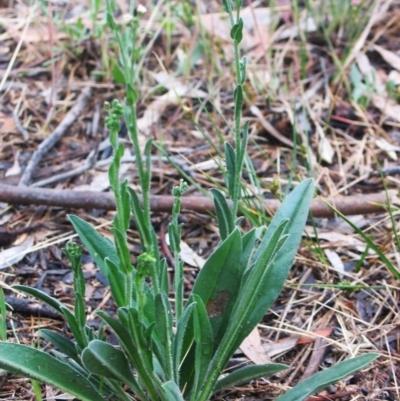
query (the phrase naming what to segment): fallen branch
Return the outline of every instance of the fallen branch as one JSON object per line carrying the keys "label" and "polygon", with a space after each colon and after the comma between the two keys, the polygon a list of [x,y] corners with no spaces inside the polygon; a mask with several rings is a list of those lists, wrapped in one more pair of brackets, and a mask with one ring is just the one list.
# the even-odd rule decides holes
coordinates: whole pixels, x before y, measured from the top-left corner
{"label": "fallen branch", "polygon": [[[0,184],[0,202],[4,202],[13,204],[58,206],[68,208],[98,209],[115,210],[115,204],[113,195],[109,193],[104,193],[92,191],[80,191],[25,187],[19,187],[8,185]],[[381,212],[384,210],[387,203],[385,192],[374,194],[365,194],[343,197],[339,197],[322,199],[314,199],[311,206],[311,210],[314,217],[328,217],[335,216],[333,212],[324,202],[328,202],[343,214],[348,215],[363,214]],[[182,199],[182,209],[202,213],[206,213],[214,211],[214,205],[212,199],[204,196],[184,196]],[[171,211],[175,199],[171,196],[157,196],[153,195],[150,200],[151,209],[155,212]],[[275,213],[281,203],[277,200],[273,200],[267,199],[259,206],[264,208],[267,214]],[[394,197],[397,191],[389,191],[390,202]]]}
{"label": "fallen branch", "polygon": [[29,185],[32,179],[32,176],[42,158],[62,137],[73,123],[79,116],[82,110],[86,105],[92,93],[92,88],[89,86],[82,91],[73,107],[68,112],[63,120],[51,134],[51,135],[41,142],[37,149],[33,154],[23,174],[19,183],[20,186]]}

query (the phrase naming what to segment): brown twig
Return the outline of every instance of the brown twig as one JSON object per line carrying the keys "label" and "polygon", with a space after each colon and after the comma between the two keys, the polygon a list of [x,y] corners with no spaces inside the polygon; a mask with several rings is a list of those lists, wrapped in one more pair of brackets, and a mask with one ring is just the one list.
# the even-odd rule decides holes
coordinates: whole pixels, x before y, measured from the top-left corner
{"label": "brown twig", "polygon": [[[109,193],[103,193],[92,191],[57,190],[45,188],[19,187],[8,185],[0,184],[0,202],[16,204],[30,204],[65,207],[70,208],[96,209],[115,210],[115,205],[113,195]],[[334,213],[323,201],[330,203],[343,214],[348,215],[363,214],[381,212],[385,209],[387,201],[385,192],[373,194],[363,194],[350,196],[321,199],[314,199],[311,206],[311,210],[314,217],[329,217],[334,216]],[[189,210],[201,213],[206,213],[214,211],[214,205],[212,199],[202,196],[184,196],[182,199],[182,210]],[[150,198],[151,209],[158,212],[171,211],[175,199],[171,196],[153,196]],[[259,207],[264,207],[265,211],[275,212],[278,208],[280,204],[279,200],[268,199]],[[397,191],[389,191],[390,202],[395,196]]]}
{"label": "brown twig", "polygon": [[68,129],[78,117],[86,105],[91,95],[92,90],[91,86],[87,86],[81,93],[78,98],[75,105],[71,108],[62,121],[53,132],[53,133],[42,142],[32,156],[20,180],[19,185],[22,186],[27,185],[31,182],[33,173],[44,155],[58,142]]}

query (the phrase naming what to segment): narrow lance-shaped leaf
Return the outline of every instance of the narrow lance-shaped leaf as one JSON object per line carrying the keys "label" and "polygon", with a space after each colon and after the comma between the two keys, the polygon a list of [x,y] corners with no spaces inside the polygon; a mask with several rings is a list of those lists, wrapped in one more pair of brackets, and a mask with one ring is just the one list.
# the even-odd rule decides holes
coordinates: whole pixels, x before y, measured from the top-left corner
{"label": "narrow lance-shaped leaf", "polygon": [[220,191],[216,189],[211,189],[212,194],[213,194],[216,213],[221,239],[222,241],[226,239],[230,234],[233,230],[235,226],[235,222],[233,220],[231,210],[224,195]]}
{"label": "narrow lance-shaped leaf", "polygon": [[171,306],[166,294],[157,294],[155,298],[155,316],[158,316],[155,320],[155,328],[157,332],[157,337],[159,338],[159,342],[162,346],[163,368],[165,372],[167,380],[171,380],[173,377],[172,354],[172,346],[171,341],[172,337],[172,311]]}
{"label": "narrow lance-shaped leaf", "polygon": [[119,269],[110,259],[106,258],[105,260],[105,264],[107,268],[108,273],[107,278],[110,285],[110,289],[114,300],[118,307],[126,306],[125,301],[125,294],[126,290],[125,285],[125,277],[123,273],[121,273]]}
{"label": "narrow lance-shaped leaf", "polygon": [[[235,90],[234,92],[235,106],[235,115],[234,117],[236,122],[239,118],[240,120],[243,104],[244,100],[243,91],[242,85],[238,85]],[[238,168],[238,166],[235,167]]]}
{"label": "narrow lance-shaped leaf", "polygon": [[88,342],[85,335],[84,328],[80,326],[75,317],[74,314],[65,307],[62,307],[62,312],[66,319],[68,323],[68,325],[76,340],[79,347],[82,349],[86,347]]}
{"label": "narrow lance-shaped leaf", "polygon": [[142,191],[147,193],[150,189],[150,182],[151,162],[151,155],[152,139],[149,139],[146,143],[144,151],[145,159],[145,167],[144,176],[142,180]]}
{"label": "narrow lance-shaped leaf", "polygon": [[247,273],[241,288],[240,299],[235,306],[235,312],[218,349],[211,363],[199,401],[206,401],[210,396],[219,371],[223,368],[236,348],[255,326],[278,295],[286,278],[299,244],[314,191],[314,186],[312,180],[305,180],[287,197],[272,221],[267,232],[254,256],[254,265]]}
{"label": "narrow lance-shaped leaf", "polygon": [[289,367],[287,365],[279,364],[266,364],[264,365],[257,365],[247,366],[239,369],[229,374],[225,377],[219,380],[216,385],[214,389],[214,393],[226,388],[243,384],[248,383],[253,380],[260,378],[269,376],[279,372],[287,369]]}
{"label": "narrow lance-shaped leaf", "polygon": [[229,142],[224,143],[225,149],[225,153],[227,173],[227,177],[226,182],[228,189],[229,196],[233,199],[235,191],[236,183],[235,179],[236,165],[236,158],[235,151],[232,146]]}
{"label": "narrow lance-shaped leaf", "polygon": [[238,158],[238,162],[240,166],[242,166],[246,154],[248,139],[248,137],[249,121],[246,121],[243,127],[241,132],[242,136],[240,144],[239,149],[237,149]]}
{"label": "narrow lance-shaped leaf", "polygon": [[[265,291],[253,311],[247,323],[249,333],[261,319],[267,310],[279,295],[286,280],[291,266],[300,243],[305,224],[308,216],[310,206],[314,193],[314,184],[312,179],[308,179],[301,183],[287,196],[271,222],[266,235],[266,242],[268,242],[270,237],[283,220],[290,220],[285,233],[289,235],[283,247],[278,253],[275,258],[275,262],[267,272],[265,279]],[[261,246],[259,252],[264,252]],[[256,252],[255,261],[258,257]]]}
{"label": "narrow lance-shaped leaf", "polygon": [[184,399],[180,390],[176,383],[172,381],[165,382],[162,386],[165,392],[165,400],[168,401],[184,401]]}
{"label": "narrow lance-shaped leaf", "polygon": [[145,250],[150,246],[152,240],[151,236],[151,232],[147,225],[143,209],[141,207],[139,198],[135,191],[134,192],[132,188],[128,187],[128,189],[130,196],[131,202],[130,204],[131,210],[136,220],[136,224],[139,231],[142,249]]}
{"label": "narrow lance-shaped leaf", "polygon": [[[101,317],[113,330],[117,336],[128,358],[137,370],[139,375],[145,384],[148,390],[152,397],[157,398],[157,394],[155,390],[147,373],[147,369],[143,365],[141,358],[138,352],[138,348],[136,344],[132,339],[131,334],[128,329],[128,324],[126,315],[125,311],[125,319],[121,319],[121,315],[119,315],[120,319],[118,320],[111,317],[105,313],[101,311],[96,311],[97,315]],[[119,311],[120,311],[124,308],[120,308]]]}
{"label": "narrow lance-shaped leaf", "polygon": [[195,401],[197,394],[198,387],[206,374],[210,361],[213,355],[213,338],[211,324],[204,304],[201,298],[197,295],[193,295],[193,299],[196,305],[194,317],[194,334],[196,345],[195,362],[195,377],[191,400]]}
{"label": "narrow lance-shaped leaf", "polygon": [[5,370],[15,374],[49,384],[62,390],[70,394],[83,401],[99,401],[104,399],[98,391],[93,386],[89,380],[71,367],[48,354],[31,347],[12,343],[0,342],[0,367]]}
{"label": "narrow lance-shaped leaf", "polygon": [[217,347],[225,329],[222,322],[229,318],[236,300],[243,271],[239,265],[241,258],[242,249],[241,236],[237,227],[224,242],[221,243],[209,258],[199,273],[193,289],[193,294],[200,296],[205,306],[212,325],[214,346]]}
{"label": "narrow lance-shaped leaf", "polygon": [[127,326],[130,334],[137,350],[141,371],[141,378],[150,394],[151,391],[151,397],[156,398],[153,394],[158,391],[161,385],[161,381],[154,371],[153,356],[151,346],[150,336],[149,335],[152,328],[150,325],[147,332],[143,322],[139,313],[135,308],[120,308],[118,311],[118,315],[122,323]]}
{"label": "narrow lance-shaped leaf", "polygon": [[[186,306],[180,319],[177,325],[177,329],[173,344],[173,356],[175,381],[179,383],[179,371],[182,361],[186,355],[192,344],[192,340],[184,349],[184,343],[185,335],[187,331],[188,325],[194,311],[195,303],[192,303]],[[193,329],[193,326],[190,327]]]}
{"label": "narrow lance-shaped leaf", "polygon": [[125,233],[120,232],[115,226],[112,230],[114,236],[116,247],[120,261],[121,271],[126,274],[129,274],[133,269],[130,259],[130,254],[126,240]]}
{"label": "narrow lance-shaped leaf", "polygon": [[76,346],[72,341],[60,334],[54,331],[46,329],[43,329],[39,331],[45,339],[50,342],[64,354],[75,361],[79,364],[81,363],[78,352]]}
{"label": "narrow lance-shaped leaf", "polygon": [[46,293],[42,291],[35,288],[21,285],[13,285],[12,288],[26,293],[35,297],[53,308],[61,314],[63,314],[62,308],[66,306],[56,299],[50,296]]}
{"label": "narrow lance-shaped leaf", "polygon": [[99,267],[103,274],[107,277],[107,269],[104,260],[107,256],[115,265],[119,266],[119,259],[115,248],[111,241],[99,234],[90,224],[76,216],[72,215],[68,215],[69,219],[73,225],[76,232],[95,262]]}
{"label": "narrow lance-shaped leaf", "polygon": [[105,377],[119,381],[130,386],[133,390],[136,396],[139,396],[143,401],[147,398],[138,385],[136,380],[133,375],[131,368],[123,352],[117,349],[111,345],[98,340],[94,340],[88,344],[90,345],[82,352],[82,360],[84,365],[87,369],[90,372],[101,377]]}
{"label": "narrow lance-shaped leaf", "polygon": [[279,397],[276,401],[302,401],[313,394],[338,381],[358,371],[368,365],[379,356],[379,354],[371,353],[341,362],[326,370],[319,372],[307,379],[301,382],[283,395]]}
{"label": "narrow lance-shaped leaf", "polygon": [[[264,295],[267,284],[268,271],[274,263],[275,257],[287,239],[287,235],[282,235],[289,221],[284,220],[277,228],[268,244],[265,237],[259,247],[263,247],[262,257],[257,261],[251,270],[245,282],[241,287],[234,307],[234,311],[228,325],[225,330],[224,336],[221,342],[221,354],[226,354],[226,357],[234,351],[255,326],[250,326],[248,320],[250,315]],[[227,345],[225,350],[223,344]]]}

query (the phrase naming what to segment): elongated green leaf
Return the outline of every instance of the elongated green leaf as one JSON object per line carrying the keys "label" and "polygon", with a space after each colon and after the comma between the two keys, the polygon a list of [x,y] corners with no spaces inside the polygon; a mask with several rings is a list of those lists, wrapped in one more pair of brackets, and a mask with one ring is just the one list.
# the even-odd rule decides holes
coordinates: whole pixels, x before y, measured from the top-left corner
{"label": "elongated green leaf", "polygon": [[202,300],[206,307],[207,312],[210,319],[213,331],[214,346],[216,349],[225,329],[222,324],[224,320],[228,320],[239,291],[239,285],[243,271],[240,264],[242,249],[241,237],[238,229],[235,229],[226,240],[221,243],[209,258],[201,270],[196,280],[192,293],[199,296]]}
{"label": "elongated green leaf", "polygon": [[176,383],[172,381],[167,381],[169,382],[164,383],[162,387],[163,387],[166,396],[166,400],[171,401],[184,401],[184,399],[180,390]]}
{"label": "elongated green leaf", "polygon": [[235,182],[236,162],[236,156],[235,151],[232,146],[229,142],[225,142],[224,146],[225,146],[226,167],[227,169],[227,184],[229,195],[232,199],[234,195]]}
{"label": "elongated green leaf", "polygon": [[74,315],[66,307],[62,307],[61,309],[63,314],[67,321],[69,327],[75,338],[77,342],[77,344],[80,348],[82,350],[87,346],[87,342],[86,337],[84,334],[84,330],[79,325]]}
{"label": "elongated green leaf", "polygon": [[[173,353],[174,369],[175,381],[179,382],[179,369],[183,359],[186,355],[192,344],[193,340],[193,335],[189,336],[191,340],[184,349],[184,341],[187,330],[189,324],[189,320],[191,319],[195,305],[195,303],[192,303],[186,306],[180,319],[177,325],[177,329],[173,344]],[[194,326],[190,325],[191,331],[193,331],[193,327]]]}
{"label": "elongated green leaf", "polygon": [[86,321],[85,303],[84,300],[83,296],[79,293],[75,292],[75,296],[74,315],[77,323],[81,330],[85,327]]}
{"label": "elongated green leaf", "polygon": [[231,29],[230,35],[233,40],[234,40],[236,44],[238,44],[242,41],[243,35],[242,30],[243,32],[243,20],[241,17],[239,20]]}
{"label": "elongated green leaf", "polygon": [[134,377],[130,366],[124,353],[111,345],[98,340],[94,340],[88,344],[90,345],[82,352],[82,360],[85,367],[90,372],[101,377],[105,377],[119,381],[130,386],[137,396],[139,396],[142,400],[146,400],[146,397],[138,385]]}
{"label": "elongated green leaf", "polygon": [[[235,114],[234,118],[236,122],[239,118],[240,119],[243,106],[244,99],[243,92],[243,88],[241,84],[238,84],[234,92],[235,108]],[[243,28],[243,21],[238,26],[238,30],[236,31],[241,33],[241,29]]]}
{"label": "elongated green leaf", "polygon": [[122,143],[118,143],[118,137],[117,132],[114,131],[110,136],[110,141],[113,147],[114,151],[113,157],[113,161],[110,166],[108,173],[110,184],[118,198],[120,187],[120,179],[119,175],[120,165],[120,161],[122,157],[124,152],[124,147]]}
{"label": "elongated green leaf", "polygon": [[196,344],[195,361],[195,377],[193,391],[191,400],[195,400],[197,393],[197,389],[205,376],[211,359],[213,355],[213,340],[211,324],[204,304],[201,298],[197,295],[193,295],[193,299],[196,305],[194,317],[194,335]]}
{"label": "elongated green leaf", "polygon": [[120,205],[120,209],[118,209],[118,219],[120,223],[120,226],[116,228],[121,232],[125,232],[128,230],[130,223],[130,205],[129,194],[127,190],[128,185],[128,181],[129,180],[125,179],[120,188],[120,199],[119,201]]}
{"label": "elongated green leaf", "polygon": [[69,215],[68,217],[77,233],[93,259],[106,278],[108,276],[107,267],[104,260],[107,256],[117,267],[119,264],[119,259],[114,245],[106,238],[102,236],[88,223],[77,216]]}
{"label": "elongated green leaf", "polygon": [[126,352],[131,363],[136,367],[136,363],[140,363],[139,358],[138,360],[137,355],[136,348],[128,331],[127,327],[123,325],[120,321],[110,316],[106,313],[97,309],[96,314],[104,320],[106,324],[108,324],[114,332],[118,338],[122,347],[123,347]]}
{"label": "elongated green leaf", "polygon": [[145,385],[151,397],[157,399],[156,393],[158,393],[161,382],[154,370],[153,354],[151,336],[151,332],[154,325],[150,325],[147,329],[142,321],[142,317],[136,308],[120,308],[118,311],[118,315],[120,320],[128,329],[135,346],[139,365],[136,365],[136,368],[140,374],[141,379]]}
{"label": "elongated green leaf", "polygon": [[130,254],[125,234],[125,232],[122,232],[115,227],[110,230],[113,232],[117,252],[120,262],[119,267],[123,273],[128,274],[133,271],[133,267],[130,260]]}
{"label": "elongated green leaf", "polygon": [[163,369],[167,380],[171,380],[173,376],[172,345],[171,340],[173,338],[172,331],[172,309],[166,294],[157,294],[155,298],[155,314],[157,317],[155,320],[155,330],[157,333],[157,337],[152,337],[159,339],[158,343],[160,344],[162,352],[158,353],[161,359]]}
{"label": "elongated green leaf", "polygon": [[380,355],[375,353],[363,355],[346,361],[341,362],[326,370],[319,372],[307,379],[301,382],[283,395],[279,397],[276,401],[302,401],[311,395],[340,380],[358,371],[366,366],[376,359]]}
{"label": "elongated green leaf", "polygon": [[0,342],[0,367],[9,372],[52,385],[73,395],[83,401],[99,401],[104,399],[100,394],[86,378],[68,365],[60,361],[46,353],[24,345],[2,342]]}
{"label": "elongated green leaf", "polygon": [[79,356],[77,349],[75,345],[72,341],[60,334],[54,331],[46,329],[39,330],[43,337],[50,342],[56,347],[64,354],[68,357],[74,360],[79,364],[81,364]]}
{"label": "elongated green leaf", "polygon": [[93,374],[124,382],[128,384],[130,381],[135,382],[135,380],[128,362],[123,352],[117,349],[111,345],[99,340],[91,341],[88,346],[82,353],[82,361],[87,370]]}
{"label": "elongated green leaf", "polygon": [[225,240],[233,230],[235,226],[235,224],[233,220],[231,211],[227,202],[227,201],[222,193],[216,189],[211,189],[214,199],[214,201],[218,223],[219,230],[220,232],[221,240]]}
{"label": "elongated green leaf", "polygon": [[247,366],[239,369],[229,374],[224,378],[219,380],[214,388],[214,392],[217,392],[225,388],[242,384],[248,383],[253,380],[271,375],[287,369],[288,367],[287,365],[279,364],[267,364],[265,365],[257,365]]}
{"label": "elongated green leaf", "polygon": [[153,139],[149,139],[146,143],[144,151],[145,159],[145,170],[142,179],[142,191],[145,192],[149,192],[150,188],[150,184],[151,164],[151,151]]}
{"label": "elongated green leaf", "polygon": [[[246,121],[242,129],[242,141],[241,139],[240,147],[237,151],[238,155],[238,163],[243,166],[243,162],[246,154],[247,154],[248,134],[249,121]],[[245,68],[244,66],[244,70],[241,74],[244,80],[245,80]],[[244,82],[243,80],[242,85]]]}
{"label": "elongated green leaf", "polygon": [[35,288],[30,287],[21,285],[13,285],[12,288],[13,288],[31,295],[45,303],[53,308],[61,314],[63,314],[62,308],[66,306],[60,302],[56,299],[50,296],[44,292]]}
{"label": "elongated green leaf", "polygon": [[[314,184],[312,179],[308,179],[299,184],[286,198],[272,220],[265,237],[262,243],[268,244],[274,233],[282,222],[287,219],[289,220],[285,233],[289,235],[285,243],[276,256],[274,262],[267,271],[263,281],[264,289],[259,300],[246,324],[246,330],[248,334],[261,319],[267,310],[272,304],[278,296],[285,282],[297,251],[308,215],[310,206],[314,193]],[[256,261],[265,250],[261,244],[255,256]]]}
{"label": "elongated green leaf", "polygon": [[[146,301],[143,309],[144,317],[143,315],[144,323],[149,325],[155,322],[157,315],[156,317],[155,310],[155,299],[154,294],[152,290],[146,282],[143,287],[143,291],[145,295],[146,299]],[[168,294],[168,291],[165,293]]]}
{"label": "elongated green leaf", "polygon": [[[124,351],[132,365],[137,369],[139,376],[145,384],[149,392],[154,399],[157,399],[157,394],[149,376],[147,368],[144,364],[139,351],[140,351],[136,341],[133,341],[133,333],[128,332],[128,317],[125,317],[125,324],[122,324],[121,314],[119,313],[121,321],[114,318],[101,311],[96,311],[96,314],[102,318],[113,330],[117,336]],[[125,308],[121,308],[117,311],[121,312]]]}
{"label": "elongated green leaf", "polygon": [[253,258],[254,262],[242,280],[242,284],[233,313],[220,345],[211,362],[208,373],[203,383],[203,390],[199,400],[204,401],[209,398],[218,378],[218,373],[224,367],[235,350],[260,320],[267,309],[279,294],[286,279],[299,244],[308,213],[314,190],[313,180],[305,180],[287,197],[272,221]]}
{"label": "elongated green leaf", "polygon": [[131,211],[136,219],[136,224],[140,235],[139,235],[141,242],[142,249],[146,250],[145,249],[145,245],[151,243],[151,229],[147,225],[143,209],[142,208],[137,194],[132,188],[128,187],[129,192],[131,201],[130,204]]}
{"label": "elongated green leaf", "polygon": [[263,231],[262,228],[254,228],[246,233],[242,238],[242,244],[243,248],[241,257],[240,266],[244,271],[251,266],[252,260],[252,255],[255,249],[256,242],[260,237]]}
{"label": "elongated green leaf", "polygon": [[256,324],[250,327],[249,318],[262,300],[266,293],[265,289],[268,284],[268,273],[273,265],[276,256],[284,243],[287,239],[287,235],[283,234],[289,222],[285,219],[277,228],[268,242],[264,237],[260,246],[264,251],[259,253],[259,258],[255,261],[254,265],[245,279],[242,280],[243,284],[240,289],[232,316],[225,329],[224,337],[221,342],[221,353],[225,355],[226,363],[231,355],[252,330]]}
{"label": "elongated green leaf", "polygon": [[120,272],[118,268],[108,257],[104,260],[108,273],[107,278],[110,285],[110,289],[114,300],[118,307],[126,306],[125,297],[126,288],[125,287],[125,282],[126,284],[124,273]]}

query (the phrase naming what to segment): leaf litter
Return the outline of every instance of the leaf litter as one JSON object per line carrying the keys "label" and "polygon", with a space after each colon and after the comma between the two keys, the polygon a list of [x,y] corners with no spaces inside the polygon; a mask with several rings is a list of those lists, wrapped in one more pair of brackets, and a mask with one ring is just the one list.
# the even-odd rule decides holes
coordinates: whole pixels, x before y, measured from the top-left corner
{"label": "leaf litter", "polygon": [[[386,189],[398,191],[400,181],[398,163],[400,137],[399,42],[400,1],[340,2],[345,9],[324,16],[324,1],[315,2],[314,10],[300,5],[297,12],[290,2],[280,0],[273,7],[267,2],[244,2],[245,36],[243,51],[250,61],[244,115],[251,121],[249,153],[253,171],[246,172],[253,196],[271,198],[284,196],[291,182],[311,176],[316,179],[319,196],[326,197],[375,194]],[[379,351],[382,357],[371,366],[312,399],[400,400],[399,325],[399,283],[358,233],[339,230],[337,218],[314,218],[309,224],[287,285],[245,346],[253,351],[237,351],[238,364],[262,359],[289,364],[291,369],[279,374],[279,381],[260,380],[216,396],[216,399],[270,400],[311,373],[361,352]],[[17,185],[38,145],[55,131],[86,86],[94,92],[64,135],[44,155],[32,174],[32,185],[86,164],[85,170],[45,185],[55,189],[92,189],[105,192],[108,187],[103,161],[110,160],[110,146],[99,146],[108,138],[103,126],[104,113],[96,114],[96,105],[122,96],[113,64],[115,53],[106,30],[99,36],[89,34],[102,26],[103,10],[95,20],[89,19],[88,5],[72,1],[64,8],[57,2],[51,2],[51,19],[39,8],[11,1],[0,12],[1,28],[0,184]],[[202,1],[191,11],[195,18],[188,19],[176,3],[172,36],[163,29],[166,4],[143,1],[148,11],[144,16],[142,69],[139,74],[139,118],[143,136],[153,137],[171,159],[162,158],[154,150],[152,186],[153,195],[168,195],[182,176],[177,166],[190,166],[190,178],[207,189],[224,184],[218,162],[222,138],[230,133],[226,123],[232,121],[232,90],[234,82],[229,31],[219,1]],[[12,217],[3,223],[16,243],[3,246],[0,252],[19,256],[2,268],[0,280],[5,288],[17,283],[36,286],[64,300],[73,298],[69,265],[56,251],[73,234],[65,214],[75,212],[99,228],[107,237],[113,211],[7,204],[1,205],[0,216],[12,213]],[[185,209],[181,218],[184,225],[183,240],[187,247],[185,285],[189,290],[201,260],[212,252],[217,240],[215,221],[209,215]],[[395,233],[399,231],[398,203],[392,202],[393,221],[387,211],[364,215],[363,229],[399,271],[400,256]],[[17,313],[17,307],[9,316],[20,341],[27,344],[35,340],[38,326],[62,330],[62,322],[38,309]],[[91,312],[100,306],[113,311],[106,282],[97,269],[89,268],[85,273],[91,296],[88,308],[92,325],[98,325]],[[31,382],[10,376],[2,384],[0,399],[31,399]],[[253,205],[246,191],[244,228],[265,222],[267,217]],[[25,236],[17,230],[39,223],[44,225],[28,237],[28,247],[18,250]],[[169,222],[169,214],[157,212],[152,216],[162,244],[161,228]],[[130,240],[132,255],[136,258],[141,247],[132,221]],[[133,187],[138,182],[134,163],[127,164],[124,173]],[[20,295],[10,293],[9,302],[17,305]],[[350,19],[358,6],[360,25]],[[86,163],[92,150],[96,148],[94,164]],[[198,189],[192,184],[188,195],[199,196]],[[224,305],[209,305],[216,312]],[[84,265],[94,266],[87,255]],[[383,179],[375,172],[387,171]],[[126,129],[121,128],[121,137],[126,137]],[[44,395],[53,392],[43,387]]]}

